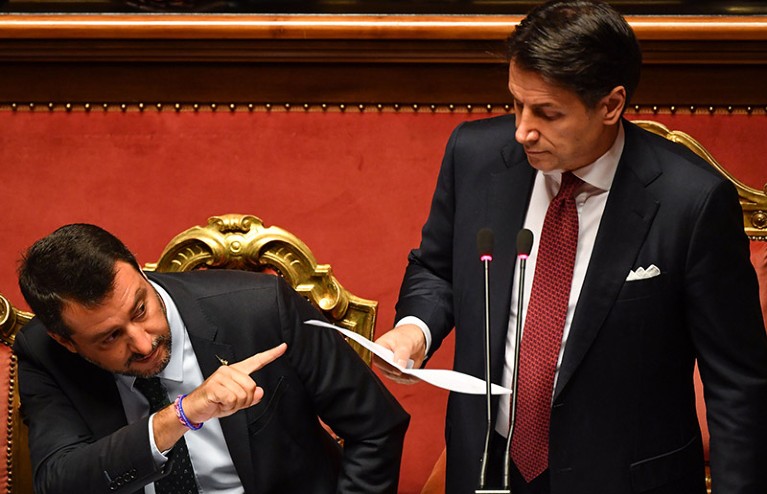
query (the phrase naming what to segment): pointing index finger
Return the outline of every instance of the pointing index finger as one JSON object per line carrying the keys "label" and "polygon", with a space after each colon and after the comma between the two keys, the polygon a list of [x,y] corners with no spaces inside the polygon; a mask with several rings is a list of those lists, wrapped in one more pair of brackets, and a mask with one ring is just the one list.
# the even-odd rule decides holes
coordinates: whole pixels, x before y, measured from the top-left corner
{"label": "pointing index finger", "polygon": [[264,367],[284,354],[287,348],[287,343],[281,343],[280,345],[256,354],[230,366],[246,374],[250,374]]}

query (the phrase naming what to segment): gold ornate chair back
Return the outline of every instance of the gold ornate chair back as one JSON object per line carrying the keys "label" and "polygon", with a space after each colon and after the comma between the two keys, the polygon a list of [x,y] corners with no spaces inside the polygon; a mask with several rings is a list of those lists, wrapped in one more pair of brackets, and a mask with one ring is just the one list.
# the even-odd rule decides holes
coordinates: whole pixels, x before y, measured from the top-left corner
{"label": "gold ornate chair back", "polygon": [[[260,219],[250,215],[228,214],[209,218],[207,226],[192,227],[171,240],[156,263],[146,265],[145,270],[161,272],[177,272],[198,269],[236,269],[275,273],[286,279],[291,286],[320,310],[330,322],[360,334],[369,339],[373,337],[378,302],[355,297],[341,285],[333,274],[330,265],[317,263],[310,249],[294,235],[278,227],[265,227]],[[367,363],[371,362],[371,353],[355,343],[350,342]]]}
{"label": "gold ornate chair back", "polygon": [[[228,214],[209,218],[207,226],[195,226],[183,232],[170,241],[156,263],[146,264],[145,271],[176,272],[198,269],[237,269],[272,273],[284,277],[290,285],[317,307],[331,323],[344,327],[372,339],[376,320],[377,302],[356,297],[343,287],[334,276],[330,265],[317,263],[310,249],[294,235],[278,227],[265,227],[260,219],[250,215]],[[0,403],[0,417],[6,417],[6,426],[0,426],[0,436],[6,446],[6,460],[0,463],[0,493],[31,494],[33,490],[26,428],[20,419],[18,389],[16,385],[16,358],[12,351],[15,335],[34,315],[14,308],[7,299],[0,295],[0,382],[7,386],[7,393]],[[354,342],[349,342],[369,365],[372,355]]]}

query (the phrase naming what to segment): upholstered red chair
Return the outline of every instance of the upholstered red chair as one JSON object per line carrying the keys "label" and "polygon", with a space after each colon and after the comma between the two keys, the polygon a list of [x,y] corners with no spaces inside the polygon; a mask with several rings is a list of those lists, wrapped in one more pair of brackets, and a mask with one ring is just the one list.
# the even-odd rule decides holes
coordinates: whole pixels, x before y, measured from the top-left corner
{"label": "upholstered red chair", "polygon": [[[356,297],[343,287],[334,276],[330,265],[317,263],[310,249],[297,237],[278,227],[265,227],[260,219],[252,215],[229,214],[209,218],[207,225],[193,227],[181,233],[170,241],[157,262],[145,265],[147,271],[170,272],[225,268],[274,273],[283,277],[320,310],[330,322],[372,339],[377,313],[377,302]],[[27,439],[27,431],[19,416],[19,398],[16,377],[16,358],[11,349],[16,333],[34,316],[12,306],[8,300],[0,294],[0,385],[4,398],[0,402],[0,414],[6,426],[0,428],[0,437],[5,443],[5,461],[0,461],[0,491],[10,494],[32,494],[32,476]],[[355,343],[349,342],[369,364],[371,360],[371,354]]]}
{"label": "upholstered red chair", "polygon": [[[703,158],[735,185],[739,193],[741,206],[743,210],[745,231],[751,240],[751,259],[756,269],[759,280],[761,301],[764,319],[767,325],[767,184],[762,192],[747,186],[728,173],[699,142],[689,135],[680,131],[672,131],[662,124],[652,121],[634,121],[634,123],[647,130],[687,147]],[[442,451],[420,494],[445,494],[446,451]],[[704,452],[707,463],[709,452],[709,433],[705,418],[705,405],[702,392],[702,384],[696,368],[695,381],[698,413],[704,441]],[[711,493],[711,479],[707,466],[706,475],[708,492]]]}

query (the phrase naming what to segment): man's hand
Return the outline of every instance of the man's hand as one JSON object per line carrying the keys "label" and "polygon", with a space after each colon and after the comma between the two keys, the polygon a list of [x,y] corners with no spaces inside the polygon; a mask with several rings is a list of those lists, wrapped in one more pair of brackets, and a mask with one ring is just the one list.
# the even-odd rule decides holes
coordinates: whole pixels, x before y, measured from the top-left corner
{"label": "man's hand", "polygon": [[[184,398],[182,404],[184,413],[191,423],[201,423],[214,418],[226,417],[240,410],[257,404],[264,397],[264,392],[250,376],[250,374],[264,367],[285,353],[287,345],[283,343],[275,347],[230,365],[222,365],[198,387]],[[156,445],[161,452],[171,448],[187,430],[179,421],[175,414],[174,407],[170,406],[158,412],[154,418],[153,429]]]}
{"label": "man's hand", "polygon": [[223,365],[183,400],[183,408],[188,419],[194,423],[201,423],[213,418],[226,417],[242,409],[255,405],[262,399],[264,392],[249,375],[262,368],[282,355],[286,352],[287,345],[283,343],[275,347],[254,355],[239,362],[229,365]]}
{"label": "man's hand", "polygon": [[[389,331],[376,340],[377,343],[390,350],[394,353],[394,361],[404,369],[407,365],[408,358],[414,361],[414,368],[420,368],[425,357],[426,347],[426,341],[423,332],[418,326],[410,324],[406,324],[397,327]],[[400,383],[407,384],[412,384],[420,380],[413,377],[402,373],[396,368],[382,361],[376,357],[374,363],[386,377]]]}

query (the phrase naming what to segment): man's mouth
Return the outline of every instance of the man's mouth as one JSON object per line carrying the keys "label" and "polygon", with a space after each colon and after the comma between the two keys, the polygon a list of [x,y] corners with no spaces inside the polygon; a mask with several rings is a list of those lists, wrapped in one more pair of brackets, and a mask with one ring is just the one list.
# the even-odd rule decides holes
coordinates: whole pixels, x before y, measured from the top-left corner
{"label": "man's mouth", "polygon": [[153,359],[157,352],[160,347],[160,345],[158,345],[148,354],[143,357],[138,358],[136,357],[130,360],[132,360],[132,362],[140,363],[144,363]]}

